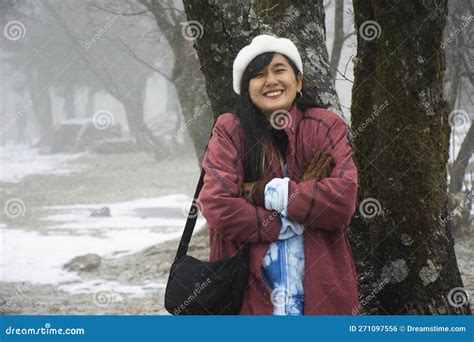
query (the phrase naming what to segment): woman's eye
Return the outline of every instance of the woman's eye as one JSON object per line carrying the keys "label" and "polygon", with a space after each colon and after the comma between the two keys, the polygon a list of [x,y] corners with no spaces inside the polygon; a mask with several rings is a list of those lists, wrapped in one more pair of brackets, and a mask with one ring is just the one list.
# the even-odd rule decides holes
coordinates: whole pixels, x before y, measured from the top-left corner
{"label": "woman's eye", "polygon": [[280,73],[285,71],[285,69],[280,69],[275,71],[278,73]]}

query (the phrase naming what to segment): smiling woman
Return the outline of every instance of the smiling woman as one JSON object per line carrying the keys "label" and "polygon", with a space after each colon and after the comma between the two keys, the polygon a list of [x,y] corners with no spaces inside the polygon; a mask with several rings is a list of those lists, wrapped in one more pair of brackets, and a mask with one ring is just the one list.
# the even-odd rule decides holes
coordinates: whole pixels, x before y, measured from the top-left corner
{"label": "smiling woman", "polygon": [[348,127],[338,115],[322,108],[309,95],[304,86],[302,61],[296,46],[288,39],[261,34],[239,52],[233,66],[234,91],[240,95],[237,112],[221,114],[215,123],[202,166],[205,172],[204,181],[198,200],[202,214],[207,219],[210,233],[210,262],[233,257],[245,244],[249,243],[249,277],[240,314],[272,315],[358,314],[357,284],[352,254],[345,231],[355,210],[357,187],[357,175],[348,138]]}
{"label": "smiling woman", "polygon": [[288,61],[283,55],[277,53],[273,55],[271,63],[260,71],[250,80],[249,89],[250,97],[252,101],[266,116],[268,120],[271,114],[277,110],[284,109],[288,111],[293,103],[297,93],[301,91],[302,85],[302,74],[295,74]]}

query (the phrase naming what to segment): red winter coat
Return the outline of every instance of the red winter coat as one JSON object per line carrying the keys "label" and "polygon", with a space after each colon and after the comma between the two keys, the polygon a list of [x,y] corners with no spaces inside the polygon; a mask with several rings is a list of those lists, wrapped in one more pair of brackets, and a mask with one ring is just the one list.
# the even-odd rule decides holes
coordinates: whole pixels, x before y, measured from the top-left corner
{"label": "red winter coat", "polygon": [[[287,218],[305,226],[304,241],[305,270],[304,275],[304,315],[337,315],[358,313],[358,288],[352,254],[345,230],[355,210],[357,186],[357,171],[351,156],[352,151],[347,139],[347,126],[337,114],[320,108],[312,108],[303,112],[293,104],[290,123],[285,129],[289,140],[287,154],[289,185]],[[250,242],[250,263],[249,284],[245,292],[241,315],[272,315],[273,307],[270,297],[271,293],[262,273],[262,259],[271,242],[277,241],[282,222],[276,212],[249,203],[242,196],[243,170],[243,131],[237,116],[232,113],[224,113],[217,119],[202,165],[205,171],[204,183],[199,198],[202,214],[207,220],[210,232],[210,262],[232,256],[246,241]],[[330,153],[335,163],[331,176],[318,181],[312,180],[300,182],[306,164],[318,150]],[[276,149],[272,149],[272,153],[263,172],[264,178],[268,180],[283,176]]]}

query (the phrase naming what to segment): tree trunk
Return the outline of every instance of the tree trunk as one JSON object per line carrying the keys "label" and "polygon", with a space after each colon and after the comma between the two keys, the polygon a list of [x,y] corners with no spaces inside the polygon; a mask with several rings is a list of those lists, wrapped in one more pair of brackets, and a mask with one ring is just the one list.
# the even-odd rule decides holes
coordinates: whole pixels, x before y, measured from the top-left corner
{"label": "tree trunk", "polygon": [[46,143],[50,139],[46,136],[51,133],[53,123],[51,98],[50,89],[44,89],[44,85],[48,83],[41,76],[41,71],[31,71],[27,69],[26,70],[27,77],[29,81],[28,90],[31,101],[33,105],[33,111],[37,122],[39,126],[41,135],[40,144]]}
{"label": "tree trunk", "polygon": [[86,111],[86,117],[92,117],[94,113],[96,103],[95,96],[95,90],[94,90],[91,88],[87,88],[86,92],[87,92],[86,108],[85,113]]}
{"label": "tree trunk", "polygon": [[447,183],[446,166],[448,159],[450,128],[448,121],[449,109],[442,96],[444,57],[440,47],[447,13],[447,1],[399,2],[395,5],[390,1],[369,2],[362,0],[354,0],[355,23],[358,34],[357,58],[354,69],[355,79],[352,100],[352,125],[355,159],[359,173],[359,210],[353,218],[351,233],[360,285],[362,310],[370,314],[470,314],[467,292],[464,288],[457,264],[447,215],[446,196]]}
{"label": "tree trunk", "polygon": [[[467,110],[473,103],[471,96],[474,82],[474,69],[472,65],[469,47],[474,43],[474,29],[472,25],[466,26],[467,18],[465,13],[472,13],[474,6],[473,2],[456,0],[448,3],[448,20],[444,32],[444,37],[446,57],[446,68],[444,82],[445,97],[449,100],[451,110]],[[459,152],[450,171],[450,177],[449,192],[454,193],[461,192],[468,165],[474,149],[474,125],[471,123],[470,129],[463,141]],[[469,102],[465,104],[462,100],[465,96]],[[452,33],[457,31],[457,35]]]}
{"label": "tree trunk", "polygon": [[343,45],[345,40],[344,37],[344,0],[335,0],[334,19],[334,36],[333,43],[331,51],[331,62],[330,60],[333,83],[334,86],[337,76],[337,72],[342,50]]}
{"label": "tree trunk", "polygon": [[470,127],[466,136],[464,139],[460,149],[451,169],[450,173],[450,177],[449,192],[453,193],[456,192],[461,192],[466,172],[468,166],[474,150],[474,123],[471,123]]}
{"label": "tree trunk", "polygon": [[184,124],[175,133],[174,139],[188,131],[192,140],[199,167],[200,167],[205,147],[208,143],[212,122],[212,118],[209,101],[206,91],[206,87],[199,63],[192,46],[192,41],[199,38],[201,33],[199,28],[194,23],[186,22],[186,16],[179,11],[174,11],[167,3],[160,0],[138,0],[141,4],[150,10],[154,17],[158,27],[170,46],[174,56],[174,62],[171,79],[176,89],[184,120]]}
{"label": "tree trunk", "polygon": [[333,110],[342,115],[337,95],[333,87],[325,42],[324,10],[322,1],[309,2],[305,1],[270,1],[264,0],[256,1],[242,0],[236,1],[184,0],[184,6],[189,20],[195,20],[202,25],[202,37],[194,41],[194,45],[198,53],[214,118],[225,112],[233,111],[237,98],[232,88],[232,68],[233,62],[239,50],[250,42],[257,35],[266,33],[291,39],[299,49],[303,61],[306,86],[320,102],[328,105]]}
{"label": "tree trunk", "polygon": [[76,114],[75,103],[75,87],[71,86],[67,86],[64,90],[64,96],[63,113],[64,113],[62,118],[65,119],[71,119],[75,118]]}

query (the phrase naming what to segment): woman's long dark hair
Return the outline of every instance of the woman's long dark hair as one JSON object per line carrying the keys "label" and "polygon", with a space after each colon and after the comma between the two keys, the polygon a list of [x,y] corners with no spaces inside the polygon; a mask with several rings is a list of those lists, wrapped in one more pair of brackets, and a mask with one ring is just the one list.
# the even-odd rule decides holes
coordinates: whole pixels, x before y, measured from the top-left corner
{"label": "woman's long dark hair", "polygon": [[[249,94],[249,82],[259,71],[271,63],[273,58],[274,52],[266,52],[255,57],[247,66],[242,76],[240,97],[237,103],[237,109],[236,114],[239,119],[244,131],[244,182],[253,182],[261,179],[262,172],[261,167],[261,161],[263,157],[263,138],[273,139],[270,133],[270,127],[268,119],[265,116],[255,105],[252,101]],[[316,107],[326,108],[321,104],[316,102],[310,95],[303,85],[301,97],[297,95],[296,100],[297,107],[303,111],[309,108]],[[283,55],[285,57],[295,73],[295,77],[299,74],[299,70],[291,59]]]}

